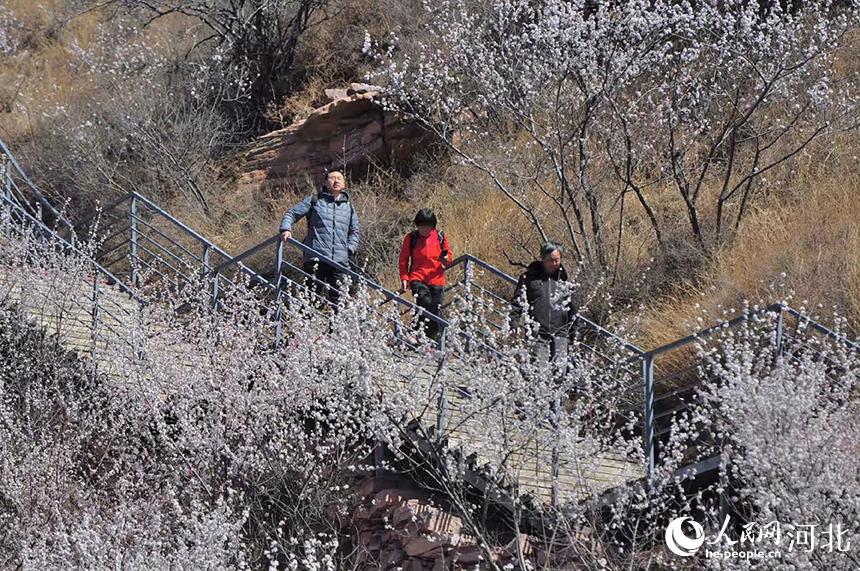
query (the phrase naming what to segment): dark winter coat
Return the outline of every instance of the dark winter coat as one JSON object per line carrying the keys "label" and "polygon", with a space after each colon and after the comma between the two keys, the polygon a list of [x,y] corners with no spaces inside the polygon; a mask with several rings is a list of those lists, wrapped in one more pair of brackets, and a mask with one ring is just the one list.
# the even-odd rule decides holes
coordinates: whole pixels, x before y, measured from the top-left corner
{"label": "dark winter coat", "polygon": [[518,317],[522,311],[520,300],[524,289],[530,315],[539,325],[539,333],[543,336],[554,336],[567,333],[569,325],[577,312],[571,299],[566,310],[562,306],[564,299],[553,300],[558,296],[558,290],[561,282],[567,281],[568,277],[563,265],[552,275],[548,275],[541,261],[535,261],[529,265],[526,271],[520,276],[513,300],[514,316]]}

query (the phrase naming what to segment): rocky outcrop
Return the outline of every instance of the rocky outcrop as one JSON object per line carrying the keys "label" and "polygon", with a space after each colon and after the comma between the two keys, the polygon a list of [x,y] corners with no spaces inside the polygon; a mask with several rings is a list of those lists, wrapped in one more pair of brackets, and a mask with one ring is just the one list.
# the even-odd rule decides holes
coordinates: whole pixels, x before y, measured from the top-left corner
{"label": "rocky outcrop", "polygon": [[[362,501],[354,511],[353,524],[360,553],[360,569],[364,571],[392,570],[399,569],[407,571],[479,570],[488,568],[487,562],[490,557],[501,566],[516,559],[516,546],[491,546],[485,549],[480,546],[478,539],[465,529],[462,520],[431,500],[427,495],[413,489],[388,488],[373,492],[369,486]],[[523,541],[521,548],[528,558],[535,558],[536,552],[527,541]]]}
{"label": "rocky outcrop", "polygon": [[379,93],[377,89],[364,84],[353,84],[347,89],[326,89],[326,95],[331,101],[315,110],[305,119],[259,138],[245,156],[240,175],[240,190],[277,189],[295,183],[303,183],[307,176],[318,183],[328,167],[345,165],[355,176],[360,176],[372,164],[388,165],[402,163],[430,144],[431,136],[414,123],[404,119],[402,115],[384,110],[378,101]]}

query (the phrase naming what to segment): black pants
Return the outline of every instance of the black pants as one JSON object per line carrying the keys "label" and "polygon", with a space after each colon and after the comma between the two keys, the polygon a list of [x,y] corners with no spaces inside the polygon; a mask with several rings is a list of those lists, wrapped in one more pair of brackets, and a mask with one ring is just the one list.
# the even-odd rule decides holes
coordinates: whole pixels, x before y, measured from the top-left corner
{"label": "black pants", "polygon": [[541,368],[545,370],[545,374],[555,382],[560,383],[568,371],[569,357],[569,339],[566,333],[562,335],[540,334],[532,349],[534,358]]}
{"label": "black pants", "polygon": [[337,268],[320,261],[307,261],[302,265],[302,270],[307,274],[313,277],[313,279],[309,277],[307,281],[310,291],[316,294],[318,300],[328,299],[335,307],[339,301],[341,284],[345,281],[345,273]]}
{"label": "black pants", "polygon": [[[428,285],[414,280],[411,284],[412,293],[415,299],[415,304],[435,315],[440,316],[441,309],[444,299],[444,286],[440,286]],[[419,323],[423,324],[426,334],[430,337],[435,339],[438,335],[439,331],[439,323],[425,317],[419,317]]]}

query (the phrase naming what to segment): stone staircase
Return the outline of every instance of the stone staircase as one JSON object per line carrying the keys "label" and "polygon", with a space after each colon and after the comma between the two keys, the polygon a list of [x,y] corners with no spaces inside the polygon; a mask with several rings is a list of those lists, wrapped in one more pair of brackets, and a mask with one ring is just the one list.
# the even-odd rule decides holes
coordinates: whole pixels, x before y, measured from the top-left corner
{"label": "stone staircase", "polygon": [[[0,269],[0,290],[5,304],[16,306],[27,319],[58,339],[62,344],[82,357],[93,360],[101,373],[118,374],[115,363],[108,357],[117,344],[127,343],[126,333],[137,312],[137,304],[116,288],[97,278],[90,275],[83,278],[79,286],[71,289],[67,287],[59,288],[57,276],[45,275],[18,275],[22,268],[1,264]],[[94,295],[98,301],[94,305]]]}

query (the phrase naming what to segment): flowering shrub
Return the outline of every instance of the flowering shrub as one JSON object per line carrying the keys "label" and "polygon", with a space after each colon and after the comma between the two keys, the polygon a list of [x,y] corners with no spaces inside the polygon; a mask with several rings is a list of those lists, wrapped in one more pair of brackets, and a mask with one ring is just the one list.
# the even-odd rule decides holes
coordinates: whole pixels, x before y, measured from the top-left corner
{"label": "flowering shrub", "polygon": [[[787,337],[781,355],[774,360],[772,330],[761,332],[761,324],[754,319],[737,333],[721,336],[720,342],[703,348],[705,363],[716,380],[705,388],[707,412],[718,448],[726,461],[723,478],[732,485],[727,494],[730,505],[739,512],[753,532],[775,521],[783,525],[783,535],[765,537],[763,548],[780,549],[783,568],[850,569],[860,564],[856,541],[860,489],[856,476],[859,467],[855,451],[858,428],[857,390],[858,352],[829,340],[801,323],[797,333]],[[801,531],[811,531],[813,545],[799,545]],[[836,528],[845,533],[845,538],[831,537]],[[730,546],[737,538],[726,540],[722,547]]]}
{"label": "flowering shrub", "polygon": [[[580,261],[602,268],[610,267],[613,236],[606,234],[609,213],[619,209],[624,222],[624,199],[634,202],[664,255],[668,253],[667,227],[675,217],[683,216],[687,236],[702,251],[709,252],[739,225],[755,197],[769,186],[767,180],[817,140],[857,126],[857,74],[840,65],[840,50],[857,26],[860,13],[856,1],[803,3],[727,1],[684,2],[639,0],[621,3],[557,0],[536,3],[526,0],[479,3],[462,0],[423,3],[428,29],[423,37],[411,38],[401,47],[397,38],[366,39],[365,50],[377,58],[378,66],[369,78],[387,88],[390,107],[407,113],[439,136],[457,159],[488,177],[531,223],[536,237],[564,236]],[[660,198],[666,193],[678,197],[676,202]],[[678,203],[681,213],[669,209]]]}
{"label": "flowering shrub", "polygon": [[[517,568],[613,568],[679,566],[681,561],[660,548],[667,519],[690,514],[718,529],[722,497],[751,522],[777,518],[793,524],[856,522],[857,465],[850,453],[857,412],[852,401],[857,357],[837,344],[816,343],[800,329],[774,361],[772,329],[756,322],[701,344],[703,383],[701,404],[677,415],[652,482],[645,486],[641,438],[637,437],[641,386],[628,370],[625,350],[608,342],[600,347],[609,360],[594,355],[594,341],[581,331],[572,346],[573,366],[560,376],[530,357],[535,327],[527,318],[518,332],[489,324],[485,300],[459,298],[449,316],[448,352],[441,363],[420,332],[417,350],[405,351],[397,308],[379,303],[361,283],[335,314],[323,313],[297,288],[284,300],[282,345],[271,346],[274,308],[242,284],[224,291],[214,310],[205,282],[193,287],[167,283],[143,305],[132,303],[108,284],[94,283],[88,251],[71,255],[6,217],[0,245],[0,470],[0,556],[4,565],[26,568],[163,568],[344,569],[360,561],[365,547],[349,531],[357,481],[377,470],[407,476],[446,504],[485,552],[487,568],[497,569],[492,548],[544,529],[533,542],[554,538],[541,559],[512,547]],[[688,463],[719,453],[723,459],[722,482],[689,493],[677,471]],[[852,569],[854,554],[786,552],[784,564]],[[554,508],[536,487],[535,473],[546,473],[556,454],[564,481]],[[621,462],[622,477],[606,484],[592,476],[609,455]],[[95,329],[91,319],[94,287],[100,314]],[[508,501],[509,514],[500,519],[497,509]]]}
{"label": "flowering shrub", "polygon": [[13,14],[5,7],[0,7],[0,54],[8,55],[14,53],[18,47],[19,42],[18,33],[20,29],[20,24],[15,18]]}
{"label": "flowering shrub", "polygon": [[[5,566],[17,560],[28,568],[182,566],[217,568],[285,564],[294,550],[302,550],[305,534],[337,530],[336,521],[345,514],[347,491],[367,457],[370,432],[364,420],[371,410],[361,397],[360,369],[370,361],[382,369],[388,361],[376,359],[373,342],[357,354],[358,342],[331,338],[324,327],[302,323],[302,332],[281,353],[263,349],[256,331],[268,330],[270,314],[260,315],[255,300],[247,293],[223,300],[220,313],[213,314],[206,298],[189,314],[186,307],[203,297],[198,291],[178,293],[164,305],[129,306],[130,316],[118,322],[105,315],[96,331],[95,363],[86,363],[70,356],[58,362],[56,355],[64,353],[52,337],[33,332],[10,303],[18,300],[42,320],[49,335],[56,330],[67,343],[70,333],[65,324],[82,319],[80,305],[92,289],[90,267],[81,258],[67,257],[31,242],[24,251],[5,243],[4,260],[28,250],[39,260],[20,259],[2,272],[4,350],[10,351],[2,374],[4,483],[2,552]],[[117,314],[125,303],[110,304],[109,285],[101,307]],[[348,348],[349,362],[338,348]]]}

